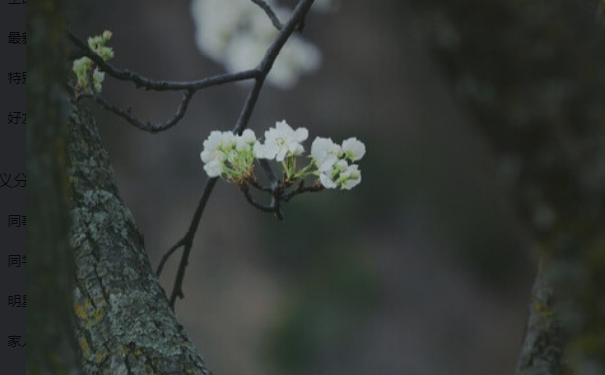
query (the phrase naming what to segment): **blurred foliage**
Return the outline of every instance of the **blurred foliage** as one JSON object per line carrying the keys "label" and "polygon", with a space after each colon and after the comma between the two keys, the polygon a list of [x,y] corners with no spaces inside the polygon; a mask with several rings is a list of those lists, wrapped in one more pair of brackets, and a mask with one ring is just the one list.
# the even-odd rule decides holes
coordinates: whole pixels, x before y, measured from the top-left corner
{"label": "blurred foliage", "polygon": [[360,241],[358,233],[352,232],[353,224],[367,218],[366,206],[371,205],[373,197],[381,196],[373,188],[385,188],[384,184],[372,183],[371,172],[376,163],[371,140],[367,142],[370,151],[361,166],[364,175],[362,183],[351,192],[325,191],[318,194],[309,194],[299,197],[285,207],[286,221],[276,224],[272,217],[266,227],[267,250],[275,269],[280,270],[288,295],[280,310],[279,317],[271,328],[267,345],[267,355],[278,371],[289,374],[303,373],[313,368],[323,358],[341,347],[356,330],[361,327],[374,309],[380,298],[378,276],[375,267]]}
{"label": "blurred foliage", "polygon": [[284,373],[302,373],[312,368],[321,357],[331,354],[339,347],[362,325],[378,301],[378,286],[374,268],[363,255],[355,251],[351,242],[324,249],[324,261],[314,264],[305,278],[294,287],[283,307],[281,317],[274,325],[268,345],[270,356],[278,369]]}

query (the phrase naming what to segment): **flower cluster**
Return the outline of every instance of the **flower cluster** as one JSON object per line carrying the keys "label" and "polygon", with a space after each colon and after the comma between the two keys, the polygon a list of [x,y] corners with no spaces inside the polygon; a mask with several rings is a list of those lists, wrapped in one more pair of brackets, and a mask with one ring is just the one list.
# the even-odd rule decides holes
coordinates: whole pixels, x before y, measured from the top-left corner
{"label": "flower cluster", "polygon": [[204,168],[209,177],[215,177],[224,176],[229,180],[238,182],[248,178],[252,174],[255,157],[253,152],[255,143],[257,143],[255,134],[252,130],[247,129],[240,135],[236,135],[230,131],[212,131],[210,135],[204,142],[204,148],[200,156],[205,165]]}
{"label": "flower cluster", "polygon": [[[76,92],[78,94],[88,93],[95,92],[100,92],[102,88],[102,83],[104,79],[104,73],[100,71],[88,57],[83,57],[78,59],[74,60],[72,68],[77,77]],[[106,30],[101,35],[88,38],[88,46],[105,61],[106,61],[114,57],[114,53],[112,48],[105,45],[112,38],[112,33]],[[92,88],[90,81],[92,75]]]}
{"label": "flower cluster", "polygon": [[284,120],[276,123],[275,128],[271,128],[265,132],[265,144],[257,143],[254,150],[257,158],[261,159],[274,160],[281,163],[284,171],[285,179],[289,181],[301,176],[296,173],[296,158],[304,153],[304,148],[301,143],[308,138],[308,130],[305,128],[292,129]]}
{"label": "flower cluster", "polygon": [[297,180],[301,180],[309,176],[316,176],[315,184],[328,189],[341,189],[350,190],[361,182],[361,173],[357,164],[353,164],[361,159],[366,154],[365,145],[356,138],[350,138],[338,145],[328,138],[317,137],[313,142],[311,148],[310,161],[302,168],[297,167],[298,158],[304,154],[305,150],[303,143],[308,137],[308,130],[304,128],[293,129],[284,121],[278,121],[274,127],[267,130],[264,135],[264,143],[257,139],[254,132],[248,128],[241,135],[237,135],[232,132],[213,131],[204,142],[204,148],[201,154],[201,158],[204,163],[204,168],[209,177],[224,177],[227,181],[231,181],[241,185],[246,181],[256,181],[254,174],[254,163],[256,159],[264,159],[268,161],[274,161],[281,164],[284,178],[283,185],[290,186]]}
{"label": "flower cluster", "polygon": [[[193,0],[191,10],[196,26],[196,41],[201,52],[222,65],[231,73],[254,68],[262,59],[266,50],[277,36],[278,32],[262,9],[249,0]],[[293,87],[297,82],[300,75],[311,73],[319,68],[321,61],[321,53],[317,47],[297,35],[292,35],[282,49],[273,66],[268,76],[267,81],[281,88],[287,89]],[[283,20],[287,19],[290,10],[276,5],[274,0],[265,1],[274,11],[277,17]]]}
{"label": "flower cluster", "polygon": [[321,183],[325,188],[337,188],[350,190],[361,182],[361,174],[357,164],[350,164],[359,160],[366,154],[365,145],[360,141],[355,138],[350,138],[346,140],[340,145],[336,144],[329,138],[323,138],[319,137],[314,140],[311,150],[311,156]]}

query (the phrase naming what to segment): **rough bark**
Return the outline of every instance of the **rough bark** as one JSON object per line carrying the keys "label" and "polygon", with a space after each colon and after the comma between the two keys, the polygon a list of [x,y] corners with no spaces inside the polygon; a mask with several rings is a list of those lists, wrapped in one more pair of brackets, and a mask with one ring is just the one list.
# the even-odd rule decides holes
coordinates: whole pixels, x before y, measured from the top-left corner
{"label": "rough bark", "polygon": [[537,0],[533,1],[503,0],[410,0],[426,42],[445,73],[458,100],[465,105],[477,125],[491,144],[508,179],[513,202],[536,240],[539,256],[545,261],[534,289],[526,338],[517,374],[605,374],[605,313],[602,300],[605,287],[605,109],[605,54],[601,4],[596,0],[569,1]]}
{"label": "rough bark", "polygon": [[26,214],[28,219],[26,242],[29,265],[26,288],[29,304],[26,311],[27,360],[26,374],[78,374],[77,347],[72,328],[72,310],[71,297],[74,271],[72,254],[68,246],[68,217],[67,198],[68,192],[66,144],[69,104],[63,88],[66,76],[64,71],[65,47],[62,42],[65,23],[65,2],[35,1],[27,5],[27,109],[29,123],[26,128],[26,173],[28,177]]}
{"label": "rough bark", "polygon": [[553,271],[553,267],[542,266],[539,270],[533,287],[525,337],[522,346],[517,365],[517,374],[553,374],[560,373],[563,368],[563,350],[566,338],[560,324],[559,320],[554,318],[552,313],[555,308],[555,297],[553,288],[550,282],[551,277],[548,273]]}
{"label": "rough bark", "polygon": [[27,309],[27,374],[167,374],[208,374],[204,362],[170,308],[149,264],[142,240],[131,215],[118,196],[107,155],[102,146],[92,116],[79,105],[70,101],[65,89],[67,80],[67,56],[64,36],[66,25],[65,1],[35,1],[27,6],[28,62],[27,109],[30,121],[27,127],[27,173],[29,177],[27,211],[29,225],[27,229],[27,249],[30,256],[27,289],[30,303]]}
{"label": "rough bark", "polygon": [[70,241],[77,265],[74,304],[77,326],[77,336],[87,374],[209,374],[203,360],[172,311],[149,263],[142,239],[132,215],[122,202],[113,181],[113,172],[106,152],[101,143],[93,117],[81,104],[75,104],[70,121],[69,156],[70,168],[69,172],[73,198],[71,213],[72,223]]}

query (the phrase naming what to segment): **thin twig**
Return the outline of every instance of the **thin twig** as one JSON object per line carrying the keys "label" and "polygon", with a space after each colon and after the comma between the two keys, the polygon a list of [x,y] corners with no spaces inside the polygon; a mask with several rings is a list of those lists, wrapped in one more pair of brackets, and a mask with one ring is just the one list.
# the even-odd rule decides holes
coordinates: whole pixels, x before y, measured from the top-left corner
{"label": "thin twig", "polygon": [[178,123],[184,116],[194,94],[199,90],[213,86],[234,82],[258,78],[261,70],[255,69],[234,73],[223,74],[198,80],[181,82],[173,81],[154,80],[128,70],[120,70],[104,60],[97,54],[80,38],[68,30],[67,34],[69,39],[82,50],[83,54],[92,60],[100,70],[119,80],[131,82],[138,88],[156,91],[185,91],[173,117],[164,123],[155,123],[148,121],[141,121],[132,115],[130,107],[123,109],[110,102],[96,93],[91,95],[82,95],[86,97],[91,97],[103,107],[121,117],[138,129],[152,133],[158,133],[169,129]]}
{"label": "thin twig", "polygon": [[104,108],[123,118],[138,129],[152,133],[158,133],[169,129],[174,126],[183,118],[185,114],[191,99],[195,91],[189,90],[184,93],[177,109],[172,118],[164,123],[154,123],[149,121],[143,122],[131,115],[131,108],[121,109],[98,94],[92,95],[92,98]]}
{"label": "thin twig", "polygon": [[197,91],[209,87],[239,81],[253,79],[260,75],[259,69],[253,69],[235,73],[230,73],[222,74],[193,81],[175,81],[157,80],[146,77],[126,69],[122,70],[115,67],[110,63],[104,60],[97,54],[79,37],[69,30],[67,32],[68,37],[77,47],[81,49],[84,55],[92,60],[100,70],[119,80],[131,82],[138,88],[143,88],[147,90],[160,91],[173,91],[190,90]]}
{"label": "thin twig", "polygon": [[174,310],[175,303],[177,297],[181,298],[185,297],[182,291],[182,284],[192,245],[201,217],[214,187],[218,179],[216,178],[209,178],[206,182],[200,200],[189,228],[186,234],[180,242],[182,241],[184,250],[180,261],[173,289],[170,298],[170,305]]}
{"label": "thin twig", "polygon": [[240,190],[243,192],[246,199],[251,205],[260,210],[266,212],[274,212],[274,207],[270,205],[264,205],[260,203],[257,202],[250,194],[248,185],[246,183],[242,183],[244,184],[240,185]]}
{"label": "thin twig", "polygon": [[[289,20],[284,26],[273,43],[268,49],[263,59],[259,65],[258,74],[255,78],[255,82],[253,86],[250,90],[236,124],[233,129],[234,133],[241,134],[247,126],[265,80],[271,68],[281,49],[289,37],[303,20],[315,0],[300,0],[293,12]],[[208,179],[203,191],[201,199],[187,234],[184,238],[185,242],[183,252],[170,298],[170,305],[174,309],[176,298],[183,298],[182,284],[192,245],[193,240],[202,214],[205,208],[208,199],[216,183],[217,178]],[[279,210],[277,212],[281,214]]]}
{"label": "thin twig", "polygon": [[246,180],[251,186],[259,190],[264,192],[271,193],[273,192],[273,187],[269,187],[261,185],[258,181],[254,176],[252,176]]}
{"label": "thin twig", "polygon": [[277,16],[269,4],[262,0],[250,0],[254,3],[264,10],[263,11],[267,14],[267,15],[276,29],[280,31],[283,27]]}
{"label": "thin twig", "polygon": [[266,159],[260,159],[260,164],[267,176],[274,188],[279,182],[274,172],[269,163]]}
{"label": "thin twig", "polygon": [[283,221],[284,219],[284,215],[281,206],[281,196],[283,192],[284,188],[284,186],[283,185],[279,185],[275,187],[272,195],[272,199],[271,203],[274,208],[274,212],[273,210],[274,215],[278,220]]}
{"label": "thin twig", "polygon": [[181,239],[166,252],[162,257],[160,261],[156,270],[156,275],[159,277],[162,271],[165,264],[171,255],[177,250],[184,245],[184,239]]}
{"label": "thin twig", "polygon": [[284,219],[282,211],[275,194],[274,193],[277,188],[279,184],[279,180],[275,174],[268,161],[264,159],[261,159],[260,163],[266,174],[268,178],[271,183],[272,192],[270,205],[275,208],[275,216],[279,221]]}
{"label": "thin twig", "polygon": [[[271,188],[261,185],[253,176],[245,181],[240,187],[246,198],[253,206],[265,212],[273,212],[278,219],[283,220],[283,214],[281,210],[281,206],[282,202],[287,202],[295,196],[307,192],[318,192],[323,190],[326,188],[318,182],[311,185],[307,186],[304,180],[300,180],[296,188],[287,193],[285,191],[292,186],[293,182],[288,180],[281,182],[275,179]],[[257,189],[264,192],[270,193],[272,199],[270,205],[262,205],[255,201],[250,194],[248,184]],[[275,177],[273,173],[273,178]]]}
{"label": "thin twig", "polygon": [[308,192],[317,192],[321,191],[325,189],[325,187],[319,183],[315,183],[315,184],[309,186],[305,186],[304,184],[304,180],[301,180],[297,188],[294,190],[288,193],[281,196],[280,199],[284,201],[285,202],[287,202],[292,198],[297,195]]}

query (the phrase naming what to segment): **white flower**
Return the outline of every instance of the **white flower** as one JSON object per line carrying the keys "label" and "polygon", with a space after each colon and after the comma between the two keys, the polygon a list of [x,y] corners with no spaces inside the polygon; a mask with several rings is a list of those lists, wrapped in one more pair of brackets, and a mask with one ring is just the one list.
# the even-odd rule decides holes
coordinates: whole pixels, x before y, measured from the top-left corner
{"label": "white flower", "polygon": [[[200,51],[222,65],[231,73],[254,68],[258,65],[269,47],[279,33],[265,13],[261,8],[249,0],[193,0],[191,4],[191,11],[196,27],[196,41]],[[276,60],[267,78],[268,82],[281,88],[291,88],[298,80],[300,75],[310,73],[316,70],[321,62],[321,54],[318,48],[294,34],[283,48]],[[273,0],[266,0],[281,21],[285,23],[291,12],[288,8],[277,6]]]}
{"label": "white flower", "polygon": [[254,145],[253,150],[254,156],[260,159],[271,159],[271,158],[267,152],[267,148],[261,143],[257,141]]}
{"label": "white flower", "polygon": [[365,152],[365,147],[361,142],[354,138],[349,139],[343,143],[342,147],[334,143],[331,139],[318,137],[314,140],[311,150],[311,156],[317,167],[316,173],[319,177],[320,182],[325,188],[330,189],[340,188],[341,189],[350,190],[361,182],[361,174],[357,164],[348,164],[347,159],[354,160],[359,160]]}
{"label": "white flower", "polygon": [[83,57],[73,61],[73,65],[72,69],[80,80],[81,77],[86,77],[88,70],[91,66],[92,62],[88,57]]}
{"label": "white flower", "polygon": [[317,137],[313,142],[311,148],[311,156],[320,171],[330,170],[334,164],[338,159],[338,157],[341,152],[341,147],[335,143],[329,138]]}
{"label": "white flower", "polygon": [[285,121],[276,122],[276,127],[268,129],[265,133],[265,143],[261,145],[260,143],[255,145],[254,150],[256,157],[270,160],[274,159],[282,163],[287,156],[296,156],[300,155],[304,152],[304,148],[301,143],[308,138],[308,130],[305,128],[292,129]]}
{"label": "white flower", "polygon": [[200,155],[201,159],[205,164],[204,167],[209,177],[219,177],[225,170],[225,162],[230,159],[232,149],[235,148],[236,142],[236,136],[231,132],[212,131],[208,138],[203,143],[204,148]]}
{"label": "white flower", "polygon": [[204,163],[204,168],[209,177],[216,177],[225,175],[227,180],[231,180],[237,182],[247,177],[252,173],[254,160],[253,147],[257,143],[254,131],[247,129],[240,135],[236,135],[230,131],[212,131],[207,139],[203,142],[203,150],[200,155],[201,159]]}
{"label": "white flower", "polygon": [[339,181],[341,185],[341,189],[350,190],[361,182],[361,173],[359,170],[357,165],[349,165],[346,170],[341,173],[339,177]]}
{"label": "white flower", "polygon": [[207,139],[203,143],[204,148],[201,154],[201,158],[204,163],[208,163],[212,161],[216,161],[223,162],[227,159],[227,155],[225,153],[223,149],[228,143],[227,136],[228,138],[227,132],[216,131],[212,131]]}
{"label": "white flower", "polygon": [[242,28],[249,28],[246,24],[246,20],[253,11],[258,7],[250,1],[242,0],[194,0],[191,4],[191,10],[196,26],[196,41],[200,50],[207,55],[216,61],[222,63],[225,57],[226,50],[235,34]]}
{"label": "white flower", "polygon": [[100,35],[88,38],[88,46],[104,60],[108,60],[114,57],[114,53],[112,48],[104,45],[111,39],[112,35],[111,31],[106,30]]}
{"label": "white flower", "polygon": [[102,83],[105,77],[105,73],[100,71],[99,70],[95,68],[93,72],[93,86],[95,90],[98,94],[102,89]]}
{"label": "white flower", "polygon": [[239,151],[248,151],[248,152],[252,151],[254,146],[256,142],[256,136],[253,130],[247,129],[243,131],[241,136],[236,137],[236,150]]}
{"label": "white flower", "polygon": [[351,161],[357,161],[361,159],[365,155],[366,149],[364,144],[356,138],[352,137],[342,142],[342,149],[345,158],[347,158]]}
{"label": "white flower", "polygon": [[[91,93],[91,85],[95,92],[100,92],[102,89],[102,83],[105,77],[105,73],[96,68],[92,69],[96,65],[87,57],[84,57],[74,60],[72,68],[77,78],[77,88],[78,92]],[[88,45],[93,50],[104,60],[108,60],[114,57],[114,53],[111,47],[106,47],[105,44],[111,39],[112,33],[109,31],[104,31],[102,35],[91,37],[88,38]],[[92,70],[92,84],[90,81],[90,72]]]}
{"label": "white flower", "polygon": [[83,57],[73,61],[72,69],[76,75],[77,79],[77,84],[79,88],[84,91],[89,88],[88,80],[89,82],[89,69],[91,69],[93,65],[92,61],[87,57]]}
{"label": "white flower", "polygon": [[267,78],[267,81],[283,89],[289,89],[295,86],[298,82],[300,76],[304,74],[309,74],[318,70],[321,64],[322,56],[321,52],[316,46],[294,34],[287,42],[282,49],[276,60],[274,65]]}
{"label": "white flower", "polygon": [[223,163],[218,160],[211,160],[211,161],[207,163],[204,165],[204,169],[209,177],[216,177],[220,176],[223,170]]}
{"label": "white flower", "polygon": [[331,164],[332,165],[321,170],[319,175],[320,181],[324,187],[330,189],[334,189],[338,187],[338,177],[341,172],[342,171],[346,170],[348,166],[346,160],[339,160]]}
{"label": "white flower", "polygon": [[258,65],[262,59],[269,43],[259,43],[258,39],[253,34],[238,33],[232,37],[225,49],[225,54],[221,61],[228,72],[237,72],[251,69]]}
{"label": "white flower", "polygon": [[[92,61],[87,57],[82,57],[82,58],[74,60],[72,68],[77,77],[77,83],[81,90],[86,92],[90,92],[90,84],[89,80],[90,76],[90,71],[94,65]],[[105,73],[100,71],[97,67],[92,72],[92,86],[96,92],[100,92],[102,89],[102,83],[105,77]]]}
{"label": "white flower", "polygon": [[331,177],[331,172],[333,171],[329,170],[331,171],[326,171],[322,172],[319,176],[321,184],[326,188],[329,189],[335,189],[338,185],[333,181]]}

